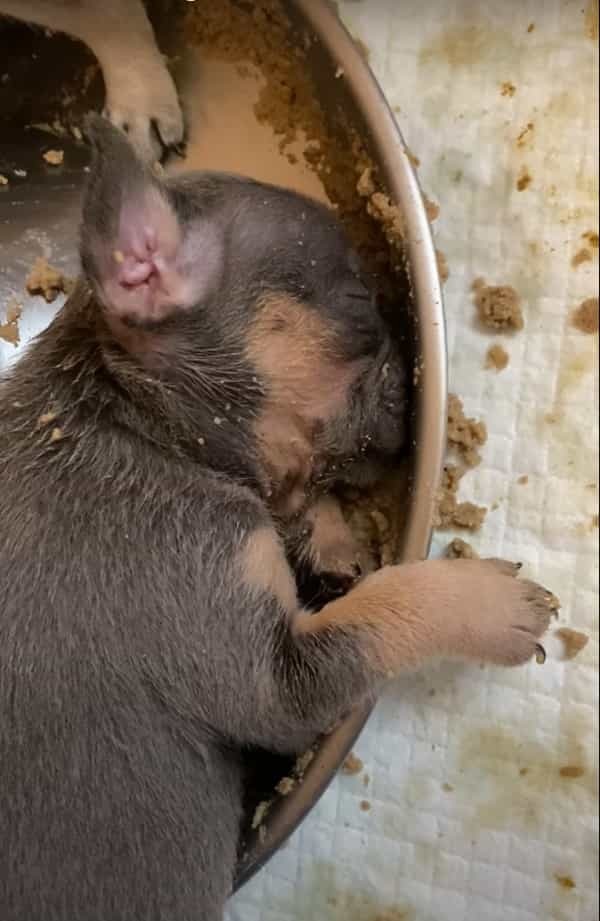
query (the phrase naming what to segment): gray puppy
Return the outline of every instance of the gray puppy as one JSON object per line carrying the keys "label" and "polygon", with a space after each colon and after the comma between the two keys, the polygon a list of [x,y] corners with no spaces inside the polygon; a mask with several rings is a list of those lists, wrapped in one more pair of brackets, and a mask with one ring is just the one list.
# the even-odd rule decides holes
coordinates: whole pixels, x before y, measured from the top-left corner
{"label": "gray puppy", "polygon": [[393,351],[338,224],[326,208],[290,192],[231,176],[192,174],[160,182],[141,164],[122,133],[97,118],[91,129],[97,152],[84,205],[81,250],[84,278],[64,309],[2,382],[0,390],[0,828],[0,916],[3,921],[220,921],[232,884],[241,815],[243,748],[256,745],[279,753],[300,753],[360,700],[376,694],[384,679],[440,656],[467,657],[511,666],[528,661],[549,621],[552,598],[537,585],[515,579],[516,566],[498,561],[436,561],[379,570],[313,615],[302,608],[282,539],[302,519],[308,557],[324,570],[346,565],[351,554],[335,503],[318,491],[369,452],[384,459],[398,450],[403,400],[401,374],[381,372]]}

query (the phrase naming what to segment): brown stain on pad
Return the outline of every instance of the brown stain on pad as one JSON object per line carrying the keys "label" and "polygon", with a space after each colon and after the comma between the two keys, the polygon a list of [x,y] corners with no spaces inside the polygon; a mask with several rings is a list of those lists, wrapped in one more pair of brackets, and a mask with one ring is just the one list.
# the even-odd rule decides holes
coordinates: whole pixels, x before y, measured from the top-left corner
{"label": "brown stain on pad", "polygon": [[520,171],[518,175],[516,183],[516,187],[518,191],[524,191],[532,184],[533,178],[529,172],[528,167],[523,166]]}
{"label": "brown stain on pad", "polygon": [[420,62],[425,68],[441,60],[454,70],[468,70],[479,65],[489,57],[497,52],[498,42],[498,35],[497,30],[487,28],[482,24],[447,27],[437,35],[435,39],[420,51]]}
{"label": "brown stain on pad", "polygon": [[592,735],[594,727],[578,715],[565,714],[562,720],[560,740],[556,751],[534,738],[535,727],[532,725],[532,738],[517,736],[505,729],[482,729],[469,731],[460,742],[458,767],[469,787],[477,791],[472,800],[472,824],[480,828],[523,830],[529,833],[538,833],[549,816],[556,822],[563,822],[570,817],[593,808],[597,798],[597,776],[590,770],[584,741]]}
{"label": "brown stain on pad", "polygon": [[510,360],[509,355],[501,344],[497,343],[490,346],[486,354],[485,364],[485,368],[500,371],[504,370],[508,365]]}
{"label": "brown stain on pad", "polygon": [[535,128],[535,124],[530,121],[525,126],[518,135],[515,142],[517,147],[521,149],[527,147],[531,147],[533,143]]}
{"label": "brown stain on pad", "polygon": [[576,888],[576,884],[572,877],[567,875],[555,874],[555,879],[558,885],[564,890],[571,891]]}
{"label": "brown stain on pad", "polygon": [[584,300],[576,310],[572,314],[570,319],[571,325],[581,332],[588,334],[594,334],[599,332],[599,301],[598,296]]}
{"label": "brown stain on pad", "polygon": [[586,247],[582,247],[576,252],[572,258],[571,262],[572,268],[577,268],[584,263],[592,261],[592,252]]}
{"label": "brown stain on pad", "polygon": [[[316,912],[315,918],[320,921],[322,906],[327,905],[327,918],[331,921],[418,921],[415,911],[406,904],[387,905],[370,892],[348,887],[348,877],[338,865],[323,861],[314,861],[310,868],[306,880],[300,889],[294,887],[293,898],[293,907],[299,904],[311,904]],[[318,893],[317,900],[314,893]]]}

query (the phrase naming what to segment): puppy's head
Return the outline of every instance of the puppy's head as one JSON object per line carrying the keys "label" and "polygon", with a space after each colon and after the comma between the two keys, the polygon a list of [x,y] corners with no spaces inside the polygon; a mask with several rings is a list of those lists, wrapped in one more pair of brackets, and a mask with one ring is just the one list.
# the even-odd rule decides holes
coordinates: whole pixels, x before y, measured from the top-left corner
{"label": "puppy's head", "polygon": [[123,134],[97,115],[87,126],[95,153],[84,203],[81,237],[82,266],[100,309],[106,336],[136,365],[167,380],[175,390],[185,384],[185,400],[196,404],[186,414],[218,419],[220,439],[230,428],[231,440],[248,428],[269,482],[278,484],[306,483],[314,466],[315,438],[325,424],[349,412],[352,387],[380,352],[386,333],[341,227],[330,210],[295,193],[231,175],[198,173],[162,180],[141,163]]}

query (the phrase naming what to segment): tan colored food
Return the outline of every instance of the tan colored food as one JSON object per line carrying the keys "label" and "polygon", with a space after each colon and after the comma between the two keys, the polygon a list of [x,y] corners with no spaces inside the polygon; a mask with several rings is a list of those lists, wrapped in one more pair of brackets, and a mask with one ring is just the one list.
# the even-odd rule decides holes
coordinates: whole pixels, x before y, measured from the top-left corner
{"label": "tan colored food", "polygon": [[8,302],[6,310],[6,317],[5,322],[0,323],[0,338],[16,347],[20,341],[20,334],[18,322],[22,312],[22,305],[13,298]]}
{"label": "tan colored food", "polygon": [[436,249],[436,256],[439,274],[441,283],[444,284],[448,279],[450,275],[450,272],[446,256],[440,249]]}
{"label": "tan colored food", "polygon": [[352,752],[344,761],[341,770],[342,773],[349,776],[354,776],[359,774],[363,771],[364,765],[362,761]]}
{"label": "tan colored food", "polygon": [[38,420],[38,424],[41,428],[48,425],[56,420],[57,416],[56,412],[52,411],[48,411],[41,415]]}
{"label": "tan colored food", "polygon": [[436,528],[443,530],[454,528],[476,531],[480,529],[486,517],[487,509],[470,502],[459,502],[457,496],[460,481],[466,472],[466,468],[459,468],[449,464],[445,469],[440,490],[438,494],[438,501],[433,523]]}
{"label": "tan colored food", "polygon": [[292,778],[288,777],[284,777],[275,787],[275,791],[282,796],[288,796],[292,792],[296,785],[296,781]]}
{"label": "tan colored food", "polygon": [[461,400],[455,394],[450,394],[448,400],[448,439],[449,445],[457,450],[462,461],[469,467],[475,467],[481,462],[481,456],[478,449],[487,442],[487,429],[484,422],[475,419],[466,417]]}
{"label": "tan colored food", "polygon": [[571,325],[583,333],[590,334],[598,333],[599,329],[599,301],[598,296],[584,300],[571,316]]}
{"label": "tan colored food", "polygon": [[[290,40],[290,24],[277,0],[255,0],[251,7],[227,0],[220,3],[190,4],[185,19],[185,40],[201,47],[203,59],[228,61],[244,67],[252,65],[263,77],[254,109],[258,121],[269,125],[276,133],[281,151],[294,159],[301,157],[315,172],[323,184],[325,192],[356,246],[367,260],[374,262],[382,273],[403,264],[398,227],[399,212],[392,214],[387,206],[385,190],[380,187],[376,169],[357,133],[347,126],[348,143],[340,143],[338,135],[330,130],[308,69],[304,64],[304,52]],[[371,167],[375,199],[367,210],[357,188],[358,181],[367,167]],[[387,227],[382,227],[378,220],[383,215]]]}
{"label": "tan colored food", "polygon": [[26,280],[25,286],[28,293],[32,295],[41,295],[49,303],[53,302],[60,293],[70,294],[74,283],[61,272],[50,265],[45,257],[38,257],[35,262]]}
{"label": "tan colored food", "polygon": [[598,249],[600,242],[599,234],[595,231],[590,231],[583,232],[582,237],[588,244],[588,245],[594,249]]}
{"label": "tan colored food", "polygon": [[314,759],[315,755],[313,749],[309,750],[298,758],[294,767],[294,773],[297,778],[301,778],[303,776],[307,769]]}
{"label": "tan colored food", "polygon": [[8,179],[5,175],[1,174],[0,175],[0,187],[7,186],[8,184]]}
{"label": "tan colored food", "polygon": [[440,212],[440,208],[439,204],[429,199],[427,195],[423,195],[424,204],[427,216],[430,222],[434,222],[439,216]]}
{"label": "tan colored food", "polygon": [[562,641],[564,649],[564,655],[565,659],[570,660],[574,659],[587,645],[589,641],[589,636],[579,631],[574,630],[565,626],[555,631],[555,635]]}
{"label": "tan colored food", "polygon": [[500,371],[504,370],[509,365],[509,355],[501,344],[497,343],[489,347],[489,348],[486,354],[485,368]]}
{"label": "tan colored food", "polygon": [[445,556],[450,559],[479,559],[479,555],[473,547],[467,542],[459,538],[456,538],[450,542],[446,550]]}
{"label": "tan colored food", "polygon": [[388,243],[393,246],[402,246],[404,236],[402,215],[399,208],[391,202],[389,196],[382,192],[377,190],[373,178],[373,166],[367,166],[357,181],[356,189],[361,198],[365,199],[367,212],[380,223],[384,230]]}
{"label": "tan colored food", "polygon": [[520,297],[513,287],[507,285],[497,286],[489,286],[479,279],[473,285],[475,303],[480,321],[485,327],[495,330],[522,330],[524,323]]}
{"label": "tan colored food", "polygon": [[64,158],[64,150],[50,149],[43,154],[43,159],[50,165],[57,166],[63,164]]}
{"label": "tan colored food", "polygon": [[257,806],[253,817],[252,824],[252,829],[257,829],[261,825],[267,814],[272,804],[271,801],[263,801]]}

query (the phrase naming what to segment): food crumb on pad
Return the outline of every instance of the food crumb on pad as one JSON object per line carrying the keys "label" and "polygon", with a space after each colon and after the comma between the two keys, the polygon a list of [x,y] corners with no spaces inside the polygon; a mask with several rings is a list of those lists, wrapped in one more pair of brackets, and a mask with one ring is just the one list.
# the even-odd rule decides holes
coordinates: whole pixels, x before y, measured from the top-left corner
{"label": "food crumb on pad", "polygon": [[459,538],[454,538],[447,547],[445,554],[448,559],[479,559],[479,555],[472,545],[465,541]]}
{"label": "food crumb on pad", "polygon": [[363,763],[354,753],[350,753],[343,763],[341,770],[344,775],[351,776],[355,776],[362,772],[364,765]]}
{"label": "food crumb on pad", "polygon": [[481,460],[479,449],[487,442],[487,428],[484,422],[465,416],[462,402],[455,394],[450,394],[448,398],[448,428],[447,432],[449,445],[457,450],[460,457],[468,467],[476,467]]}
{"label": "food crumb on pad", "polygon": [[579,631],[574,630],[568,627],[563,627],[555,631],[553,635],[561,641],[563,650],[563,659],[569,661],[575,658],[588,644],[589,640],[589,636]]}
{"label": "food crumb on pad", "polygon": [[494,286],[486,285],[482,279],[476,279],[472,286],[476,306],[479,318],[484,327],[494,330],[517,331],[523,329],[524,323],[520,297],[514,288],[508,285]]}

